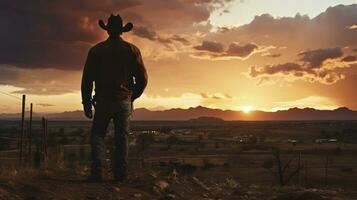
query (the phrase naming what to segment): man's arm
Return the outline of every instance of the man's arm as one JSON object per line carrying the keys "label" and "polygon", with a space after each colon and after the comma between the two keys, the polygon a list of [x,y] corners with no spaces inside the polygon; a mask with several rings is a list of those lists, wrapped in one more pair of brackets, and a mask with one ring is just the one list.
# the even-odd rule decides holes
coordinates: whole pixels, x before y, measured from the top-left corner
{"label": "man's arm", "polygon": [[92,118],[92,95],[94,76],[94,67],[95,63],[94,62],[93,52],[94,51],[90,50],[87,57],[85,65],[83,71],[81,86],[82,102],[84,110],[86,117],[91,118]]}
{"label": "man's arm", "polygon": [[148,78],[147,72],[144,65],[140,51],[138,48],[135,47],[133,48],[135,57],[134,60],[134,62],[132,68],[132,75],[135,79],[135,85],[134,83],[133,88],[132,101],[133,101],[141,96],[147,86]]}

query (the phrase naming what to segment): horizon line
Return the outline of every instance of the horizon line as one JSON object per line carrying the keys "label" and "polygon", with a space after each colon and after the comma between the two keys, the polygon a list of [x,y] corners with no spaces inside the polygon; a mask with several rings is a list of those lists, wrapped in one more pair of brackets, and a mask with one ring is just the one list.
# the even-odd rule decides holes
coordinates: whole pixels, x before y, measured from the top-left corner
{"label": "horizon line", "polygon": [[[320,109],[312,107],[292,107],[284,109],[272,110],[262,110],[256,109],[258,110],[253,110],[249,111],[249,113],[256,112],[262,112],[275,113],[281,111],[286,111],[294,109],[298,109],[302,110],[307,109],[312,109],[318,111],[334,111],[340,109],[346,109],[352,111],[357,111],[357,110],[353,110],[349,108],[346,106],[343,106],[332,109]],[[185,110],[201,108],[216,110],[226,111],[241,112],[246,112],[243,110],[223,109],[221,108],[212,108],[204,106],[198,105],[199,106],[184,108],[177,107],[175,108],[166,108],[161,110],[156,110],[152,108],[140,107],[134,109],[134,111],[140,109],[145,109],[154,112],[166,111],[173,110],[179,110],[177,109]],[[80,109],[76,109],[78,110],[70,110],[55,112],[35,112],[33,113],[52,114],[69,112],[84,111]],[[22,114],[19,112],[15,112],[11,113],[2,112],[0,115],[7,114]],[[27,112],[29,112],[29,110],[24,111]]]}

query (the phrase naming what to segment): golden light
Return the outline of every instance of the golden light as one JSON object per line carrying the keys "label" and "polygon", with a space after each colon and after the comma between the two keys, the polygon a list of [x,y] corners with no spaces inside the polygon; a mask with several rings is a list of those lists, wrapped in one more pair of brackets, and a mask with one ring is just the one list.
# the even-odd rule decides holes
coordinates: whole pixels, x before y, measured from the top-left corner
{"label": "golden light", "polygon": [[253,107],[254,106],[241,106],[241,110],[245,113],[248,113],[252,111]]}

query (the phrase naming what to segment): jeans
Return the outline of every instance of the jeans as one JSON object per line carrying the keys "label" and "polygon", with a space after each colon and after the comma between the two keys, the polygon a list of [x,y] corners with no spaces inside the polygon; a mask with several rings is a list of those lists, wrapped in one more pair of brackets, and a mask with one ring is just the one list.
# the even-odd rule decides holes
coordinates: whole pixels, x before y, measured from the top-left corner
{"label": "jeans", "polygon": [[127,174],[128,141],[129,127],[130,118],[132,110],[132,103],[129,101],[121,101],[117,102],[113,101],[101,100],[96,102],[95,108],[95,112],[92,126],[91,137],[91,142],[92,154],[91,152],[92,160],[92,174],[101,174],[102,169],[104,162],[105,164],[106,150],[104,140],[109,122],[112,118],[113,120],[115,131],[115,139],[114,143],[115,143],[114,157],[112,161],[112,167],[113,173],[115,178],[124,178]]}

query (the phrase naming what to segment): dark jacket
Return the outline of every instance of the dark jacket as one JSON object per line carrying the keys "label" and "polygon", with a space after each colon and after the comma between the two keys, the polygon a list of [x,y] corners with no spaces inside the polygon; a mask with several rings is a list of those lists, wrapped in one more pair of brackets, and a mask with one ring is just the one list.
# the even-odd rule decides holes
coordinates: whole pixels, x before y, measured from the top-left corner
{"label": "dark jacket", "polygon": [[119,37],[117,38],[109,38],[105,41],[99,43],[90,49],[83,71],[81,91],[82,93],[82,104],[89,105],[92,100],[93,81],[95,84],[95,98],[98,100],[103,99],[103,100],[126,101],[132,101],[141,96],[147,84],[147,73],[139,49],[131,43],[125,41]]}

